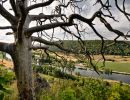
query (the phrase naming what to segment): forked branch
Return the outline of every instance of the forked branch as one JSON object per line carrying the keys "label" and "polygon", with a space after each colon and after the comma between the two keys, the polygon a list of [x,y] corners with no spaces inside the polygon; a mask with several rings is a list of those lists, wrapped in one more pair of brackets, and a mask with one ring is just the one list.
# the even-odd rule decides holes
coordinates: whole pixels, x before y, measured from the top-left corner
{"label": "forked branch", "polygon": [[11,26],[0,26],[0,30],[2,29],[6,30],[4,29],[13,29],[13,27]]}
{"label": "forked branch", "polygon": [[51,42],[44,39],[40,37],[36,37],[32,36],[32,41],[36,41],[40,43],[41,43],[52,46],[52,45],[55,46],[64,51],[74,53],[78,53],[76,52],[75,52],[72,50],[65,48],[60,44],[56,42]]}
{"label": "forked branch", "polygon": [[10,25],[14,25],[17,21],[17,19],[11,14],[0,4],[0,14],[7,20],[12,24]]}

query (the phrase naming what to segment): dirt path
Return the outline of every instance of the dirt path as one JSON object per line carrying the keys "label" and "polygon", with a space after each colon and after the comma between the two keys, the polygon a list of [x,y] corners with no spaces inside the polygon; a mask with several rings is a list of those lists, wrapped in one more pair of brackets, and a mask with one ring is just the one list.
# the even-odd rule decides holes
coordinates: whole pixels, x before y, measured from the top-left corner
{"label": "dirt path", "polygon": [[13,63],[14,62],[10,61],[4,59],[2,63],[2,59],[0,59],[0,64],[1,64],[7,67],[8,68],[13,68]]}

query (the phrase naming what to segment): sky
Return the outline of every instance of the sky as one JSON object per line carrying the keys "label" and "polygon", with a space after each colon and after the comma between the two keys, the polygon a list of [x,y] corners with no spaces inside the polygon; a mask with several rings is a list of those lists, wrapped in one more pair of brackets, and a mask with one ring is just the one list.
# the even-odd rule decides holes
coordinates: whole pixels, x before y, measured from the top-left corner
{"label": "sky", "polygon": [[[111,10],[114,17],[120,21],[118,22],[116,22],[109,18],[107,18],[107,21],[114,27],[112,28],[118,29],[125,33],[126,34],[129,29],[130,31],[130,22],[125,18],[123,14],[122,14],[115,8],[114,3],[115,5],[114,0],[110,0],[110,2],[112,6]],[[86,0],[85,2],[81,3],[78,4],[78,6],[82,7],[83,11],[81,12],[80,12],[84,17],[89,18],[93,15],[94,12],[98,10],[100,5],[98,4],[95,6],[92,5],[95,3],[95,0]],[[117,36],[111,32],[108,31],[101,22],[97,19],[95,19],[93,23],[96,25],[94,25],[98,32],[100,33],[107,39],[113,39]],[[90,39],[96,40],[94,39],[99,39],[89,27],[84,23],[83,24],[81,27],[82,28],[86,28],[87,32],[86,34],[82,33],[82,38],[85,39],[92,40]],[[53,10],[58,3],[59,2],[53,2],[50,6],[42,9],[42,8],[37,9],[30,12],[30,14],[38,14],[42,11],[46,14],[51,14],[52,8]],[[12,30],[0,30],[0,41],[9,42],[14,42],[13,35],[7,36],[5,34],[6,32],[10,32]],[[59,38],[62,39],[75,39],[69,35],[63,34],[63,31],[61,29],[57,28],[56,27],[54,36]],[[9,24],[0,14],[0,25],[4,26],[9,25]],[[129,11],[130,7],[130,0],[126,0],[126,11]],[[68,16],[73,13],[72,12],[70,9],[72,7],[68,7],[68,9],[64,11]],[[12,8],[10,7],[9,3],[5,3],[4,5],[8,11],[9,10],[12,14],[14,13],[8,9]],[[46,31],[51,37],[52,33],[52,30],[48,30],[50,31]],[[69,28],[75,33],[76,33],[76,29],[75,31],[74,27]],[[119,6],[122,7],[121,3],[122,1],[123,0],[118,0],[119,2]],[[34,24],[35,25],[34,21],[30,26],[31,28]],[[79,13],[77,9],[74,11],[77,13]],[[65,0],[66,3],[69,0]],[[123,38],[119,38],[122,39],[123,41]],[[103,12],[106,13],[108,12]],[[103,0],[105,1],[107,0]]]}

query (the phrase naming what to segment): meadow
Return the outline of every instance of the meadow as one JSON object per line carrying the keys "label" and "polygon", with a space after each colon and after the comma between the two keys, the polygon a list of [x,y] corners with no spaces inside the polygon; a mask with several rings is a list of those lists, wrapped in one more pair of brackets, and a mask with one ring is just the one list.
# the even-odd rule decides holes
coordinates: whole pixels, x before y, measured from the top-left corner
{"label": "meadow", "polygon": [[96,61],[93,61],[98,64],[96,65],[100,67],[99,68],[104,69],[109,69],[113,71],[117,71],[122,72],[130,73],[130,57],[128,56],[113,55],[105,55],[106,61],[105,62],[105,66],[103,67],[100,66],[103,66],[102,60],[97,63],[97,61],[102,57],[98,55],[94,55],[94,57]]}
{"label": "meadow", "polygon": [[125,72],[130,73],[130,61],[129,63],[127,62],[128,63],[118,62],[106,62],[105,64],[105,68],[108,68],[112,70],[113,71]]}

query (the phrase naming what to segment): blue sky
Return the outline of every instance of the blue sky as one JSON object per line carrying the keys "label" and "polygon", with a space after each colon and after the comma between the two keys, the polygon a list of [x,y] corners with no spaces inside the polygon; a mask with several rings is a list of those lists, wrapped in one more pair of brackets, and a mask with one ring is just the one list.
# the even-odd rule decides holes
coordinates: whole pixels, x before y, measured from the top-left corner
{"label": "blue sky", "polygon": [[[110,0],[110,2],[112,5],[112,6],[111,10],[114,17],[120,21],[118,22],[116,22],[108,18],[107,19],[108,22],[112,24],[111,25],[116,29],[119,29],[120,30],[126,34],[129,29],[130,31],[130,22],[128,22],[126,18],[125,18],[123,14],[122,14],[115,8],[114,3],[115,5],[114,0]],[[84,17],[88,18],[93,15],[93,13],[99,9],[99,5],[95,6],[92,5],[95,3],[95,0],[87,0],[86,2],[78,4],[81,8],[82,7],[85,11],[82,12],[83,16],[86,16]],[[105,38],[109,39],[113,39],[117,36],[116,35],[108,31],[107,30],[104,26],[103,23],[102,25],[98,19],[95,19],[93,23],[95,24],[95,26],[99,33],[101,33]],[[10,32],[12,30],[4,30],[6,31],[0,30],[0,41],[10,42],[14,42],[13,35],[7,36],[5,34],[6,32]],[[86,28],[87,30],[87,34],[82,34],[83,38],[86,39],[100,39],[94,34],[93,30],[91,30],[84,22],[82,27],[88,27]],[[67,36],[62,33],[61,29],[57,28],[55,30],[55,37],[59,37],[57,38],[63,39],[65,35],[66,36],[65,39],[72,39],[72,37],[68,35]],[[45,14],[50,14],[52,9],[56,6],[57,2],[52,3],[48,8],[45,8],[43,9]],[[5,26],[10,24],[5,20],[5,19],[0,16],[0,21],[1,25]],[[126,0],[126,10],[129,11],[130,7],[130,0]],[[39,13],[41,12],[41,8],[34,10],[30,12],[30,14]],[[66,11],[65,11],[68,16],[72,13],[71,11],[67,9]],[[8,3],[3,4],[5,5],[6,9],[10,9],[10,7]],[[50,34],[51,37],[52,31],[53,30],[50,30],[46,32]],[[121,4],[122,0],[118,0],[119,2],[121,2],[119,3],[120,7],[122,6],[120,5]],[[73,30],[73,26],[72,28],[69,28],[75,32],[77,31]],[[30,27],[33,26],[31,23]],[[124,38],[119,38],[122,39]],[[105,1],[107,0],[103,0]],[[66,1],[67,3],[67,0]]]}

